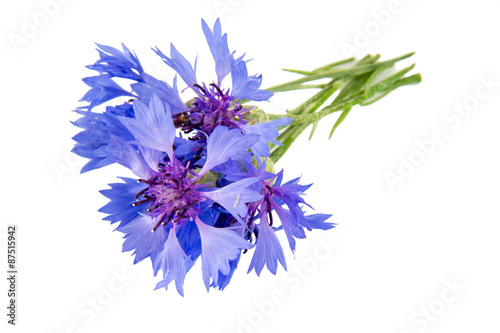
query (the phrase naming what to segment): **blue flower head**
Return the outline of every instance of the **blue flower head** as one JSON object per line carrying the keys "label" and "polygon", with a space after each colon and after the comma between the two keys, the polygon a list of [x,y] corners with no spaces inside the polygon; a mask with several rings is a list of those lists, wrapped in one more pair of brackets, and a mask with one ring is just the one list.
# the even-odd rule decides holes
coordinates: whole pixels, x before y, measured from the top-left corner
{"label": "blue flower head", "polygon": [[[242,105],[242,100],[264,101],[273,96],[271,92],[261,89],[262,75],[249,75],[245,60],[229,50],[227,34],[223,34],[219,19],[211,30],[202,19],[202,29],[215,62],[216,79],[209,84],[198,81],[196,73],[196,62],[192,65],[172,44],[168,57],[157,48],[153,49],[167,66],[171,67],[195,94],[194,98],[184,103],[179,92],[176,75],[171,85],[145,73],[136,55],[123,45],[121,50],[98,44],[99,60],[88,68],[98,73],[83,80],[91,88],[82,99],[87,105],[76,110],[82,117],[73,123],[83,130],[73,138],[76,142],[73,152],[91,160],[82,168],[84,172],[117,163],[129,169],[136,178],[121,178],[122,182],[110,184],[110,188],[100,192],[110,201],[99,210],[107,215],[104,219],[117,224],[116,230],[124,234],[123,251],[133,251],[134,264],[150,257],[154,274],[162,273],[156,288],[167,288],[173,281],[179,294],[184,295],[184,278],[200,257],[203,281],[208,291],[209,287],[223,289],[227,286],[244,253],[255,248],[249,267],[259,275],[265,265],[271,273],[276,274],[279,262],[286,270],[284,251],[276,235],[282,229],[286,235],[291,250],[295,252],[295,239],[305,237],[305,230],[328,229],[334,226],[326,222],[330,215],[318,214],[306,216],[302,208],[307,205],[302,196],[309,186],[300,185],[297,178],[282,185],[283,172],[275,173],[268,167],[269,143],[280,144],[276,139],[279,128],[290,124],[292,120],[287,118],[261,123],[250,123],[247,117],[254,107]],[[104,112],[95,112],[95,108],[116,98],[122,98],[120,105],[106,105]],[[116,82],[117,78],[131,81],[129,88],[124,88]],[[223,86],[227,76],[231,77],[231,87]]]}

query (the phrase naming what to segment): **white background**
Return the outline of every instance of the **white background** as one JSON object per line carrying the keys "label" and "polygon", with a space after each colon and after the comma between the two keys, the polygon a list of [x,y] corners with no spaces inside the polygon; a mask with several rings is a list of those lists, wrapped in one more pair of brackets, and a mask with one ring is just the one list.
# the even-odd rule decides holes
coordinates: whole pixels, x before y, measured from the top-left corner
{"label": "white background", "polygon": [[[444,2],[400,0],[394,8],[390,1],[278,1],[252,0],[188,1],[118,1],[72,0],[53,8],[48,20],[39,1],[1,2],[0,20],[2,26],[1,129],[1,266],[5,273],[6,223],[18,224],[19,268],[18,327],[6,325],[7,279],[0,282],[1,325],[11,332],[273,332],[498,332],[500,328],[499,211],[499,113],[500,96],[499,0]],[[246,272],[251,256],[245,255],[230,285],[223,291],[205,292],[199,264],[187,275],[184,299],[174,289],[153,291],[156,282],[148,260],[134,266],[130,253],[121,253],[121,235],[97,211],[107,200],[97,192],[120,176],[130,175],[118,165],[82,175],[78,172],[85,161],[69,152],[78,129],[69,123],[78,117],[72,112],[87,89],[80,78],[94,74],[83,67],[97,60],[94,41],[118,47],[122,41],[137,53],[147,72],[170,81],[171,73],[149,48],[157,46],[167,54],[170,41],[191,61],[198,55],[199,79],[214,80],[212,60],[201,31],[201,17],[211,25],[220,15],[224,32],[228,32],[230,48],[253,59],[249,71],[263,73],[264,87],[294,79],[296,75],[281,72],[280,68],[310,69],[350,56],[344,46],[356,47],[354,56],[381,53],[383,60],[416,50],[416,55],[402,65],[417,63],[415,71],[423,74],[421,85],[402,88],[370,107],[356,107],[328,142],[327,135],[336,118],[325,119],[310,143],[305,132],[278,165],[289,179],[302,174],[302,183],[314,183],[306,198],[318,212],[331,213],[339,228],[309,233],[307,240],[299,240],[295,257],[287,250],[288,274],[281,267],[277,276],[264,272],[260,278]],[[265,108],[278,113],[298,105],[308,94],[276,95]],[[436,129],[445,135],[425,157],[416,142],[428,141]],[[386,180],[387,172],[397,176],[399,167],[405,176],[391,188]],[[453,107],[471,108],[466,117],[456,118]],[[29,36],[23,29],[28,22],[41,26]],[[400,161],[412,159],[418,165],[403,171]],[[12,37],[25,38],[19,46],[12,43]],[[481,79],[495,82],[487,87]]]}

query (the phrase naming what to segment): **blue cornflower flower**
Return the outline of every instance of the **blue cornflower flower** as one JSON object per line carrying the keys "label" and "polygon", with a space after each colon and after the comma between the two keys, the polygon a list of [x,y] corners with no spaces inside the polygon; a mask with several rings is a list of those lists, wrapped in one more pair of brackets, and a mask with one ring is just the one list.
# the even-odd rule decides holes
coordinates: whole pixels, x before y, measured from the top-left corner
{"label": "blue cornflower flower", "polygon": [[[234,53],[229,51],[227,34],[223,34],[219,19],[215,23],[212,31],[202,19],[202,28],[215,62],[217,81],[207,84],[202,82],[198,83],[196,73],[196,64],[192,65],[172,44],[169,57],[162,53],[158,48],[153,49],[166,64],[173,69],[196,95],[193,100],[183,103],[178,89],[176,76],[171,85],[146,73],[136,55],[123,44],[123,51],[97,43],[100,58],[96,63],[87,67],[98,72],[97,76],[84,78],[84,82],[92,88],[82,99],[90,104],[77,110],[83,117],[74,124],[85,130],[73,138],[78,142],[73,151],[78,155],[92,159],[81,171],[84,172],[114,163],[102,153],[102,147],[111,144],[111,136],[129,137],[129,133],[122,126],[108,123],[116,122],[116,118],[121,116],[134,119],[135,115],[133,110],[123,115],[108,110],[103,114],[97,114],[90,111],[95,107],[118,97],[130,98],[131,100],[114,108],[131,109],[134,101],[140,101],[147,106],[153,94],[157,95],[163,103],[168,104],[175,126],[186,133],[196,133],[190,140],[200,140],[204,145],[205,135],[209,135],[219,125],[225,126],[230,129],[238,128],[245,133],[268,134],[259,139],[252,148],[257,157],[270,155],[266,140],[272,140],[278,135],[277,128],[288,124],[292,119],[284,118],[259,128],[248,124],[247,117],[254,107],[241,105],[241,100],[266,101],[274,94],[261,88],[262,75],[249,75],[244,57],[235,58]],[[131,93],[113,80],[117,78],[131,80]],[[230,74],[232,83],[231,88],[222,88],[223,80]],[[96,121],[101,122],[103,126],[88,126]]]}
{"label": "blue cornflower flower", "polygon": [[[262,198],[249,204],[248,211],[247,227],[249,231],[254,233],[256,237],[256,248],[248,272],[255,268],[257,274],[259,275],[264,265],[275,275],[278,260],[286,270],[286,265],[283,251],[274,231],[284,230],[293,253],[295,250],[296,238],[306,238],[304,230],[320,229],[325,230],[333,228],[334,224],[324,222],[332,215],[322,214],[314,214],[307,217],[302,209],[303,205],[310,206],[303,200],[302,195],[311,185],[298,185],[299,178],[294,179],[282,185],[283,171],[275,174],[266,170],[266,160],[257,167],[252,164],[247,163],[244,171],[234,172],[235,163],[225,165],[218,169],[222,173],[224,178],[231,181],[240,181],[249,177],[260,179],[252,185],[253,189],[261,194]],[[273,211],[280,217],[281,226],[273,228]]]}
{"label": "blue cornflower flower", "polygon": [[[197,95],[189,104],[189,109],[175,115],[175,122],[177,127],[188,133],[194,130],[200,130],[207,134],[211,133],[215,127],[222,125],[231,128],[242,128],[247,122],[244,117],[251,109],[240,104],[240,100],[267,101],[274,93],[259,89],[262,82],[262,75],[249,75],[244,57],[234,58],[234,52],[230,54],[226,34],[222,35],[220,20],[216,21],[212,32],[204,20],[202,20],[202,27],[210,49],[216,64],[215,69],[217,76],[217,83],[199,84],[196,78],[196,62],[193,67],[187,60],[172,44],[169,58],[157,48],[154,50],[166,64],[176,71],[184,81]],[[224,78],[231,74],[232,86],[226,89],[221,88]]]}

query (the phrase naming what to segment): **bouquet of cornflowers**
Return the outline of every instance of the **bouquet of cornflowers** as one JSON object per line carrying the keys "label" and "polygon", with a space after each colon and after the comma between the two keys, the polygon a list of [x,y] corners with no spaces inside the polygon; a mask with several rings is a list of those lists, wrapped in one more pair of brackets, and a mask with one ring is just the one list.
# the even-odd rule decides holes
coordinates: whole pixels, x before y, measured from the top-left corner
{"label": "bouquet of cornflowers", "polygon": [[[286,181],[283,170],[276,172],[273,166],[302,132],[312,124],[311,136],[322,118],[334,112],[341,112],[331,132],[344,120],[353,106],[371,104],[400,86],[420,82],[420,75],[405,76],[414,66],[395,72],[394,64],[412,54],[381,62],[378,56],[367,56],[359,61],[348,59],[309,71],[287,70],[302,75],[299,79],[265,90],[261,88],[262,75],[248,75],[247,60],[230,51],[226,34],[222,33],[220,21],[216,21],[212,30],[202,19],[202,28],[215,62],[216,80],[208,84],[198,81],[194,67],[172,44],[169,57],[157,49],[153,49],[164,63],[173,69],[196,96],[184,103],[178,89],[177,74],[171,85],[146,73],[136,55],[123,44],[123,51],[112,47],[98,44],[99,60],[88,67],[99,74],[82,80],[91,88],[81,100],[88,103],[75,111],[82,116],[73,124],[84,129],[73,138],[76,142],[73,152],[90,160],[81,170],[85,172],[117,163],[131,170],[136,178],[124,178],[101,192],[110,202],[99,210],[107,215],[104,219],[118,224],[116,230],[124,234],[123,251],[134,251],[134,264],[150,257],[155,276],[161,270],[163,274],[155,289],[166,288],[174,279],[177,292],[182,295],[185,277],[200,256],[203,281],[208,291],[210,287],[223,289],[228,285],[243,253],[254,248],[248,272],[254,270],[259,275],[265,265],[271,273],[276,274],[279,262],[286,271],[284,252],[276,234],[284,231],[291,251],[295,251],[296,239],[306,238],[305,230],[334,228],[335,224],[327,221],[331,215],[317,213],[308,215],[303,208],[308,205],[302,197],[311,185],[301,185],[298,178]],[[267,101],[275,92],[317,88],[319,91],[300,106],[283,114],[266,114],[263,110],[251,105],[251,101]],[[95,107],[118,97],[127,100],[119,105],[107,106],[102,113],[93,111]],[[130,89],[124,89],[116,82],[117,78],[131,80]]]}

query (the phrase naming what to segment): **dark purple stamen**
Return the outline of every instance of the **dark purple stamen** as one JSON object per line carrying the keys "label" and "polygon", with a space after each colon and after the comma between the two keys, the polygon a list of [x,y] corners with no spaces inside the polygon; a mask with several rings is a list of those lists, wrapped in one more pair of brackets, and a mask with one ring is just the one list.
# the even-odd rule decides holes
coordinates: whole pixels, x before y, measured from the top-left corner
{"label": "dark purple stamen", "polygon": [[271,204],[270,200],[268,196],[266,196],[267,208],[267,212],[269,216],[269,225],[272,226],[273,224],[273,220]]}
{"label": "dark purple stamen", "polygon": [[148,202],[154,201],[155,199],[154,197],[150,197],[143,200],[139,201],[138,201],[133,204],[133,206],[138,206],[136,205],[142,204]]}
{"label": "dark purple stamen", "polygon": [[211,83],[210,86],[214,87],[218,92],[220,95],[220,96],[224,96],[224,94],[220,88],[215,83]]}
{"label": "dark purple stamen", "polygon": [[135,200],[138,200],[139,197],[145,193],[148,189],[149,188],[146,188],[142,190],[135,195]]}
{"label": "dark purple stamen", "polygon": [[196,87],[202,91],[204,95],[207,95],[207,93],[205,89],[200,85],[197,83],[192,86]]}
{"label": "dark purple stamen", "polygon": [[[166,225],[172,218],[175,212],[173,212],[167,217],[169,218],[165,219],[166,214],[165,214],[158,220],[157,224],[153,227],[152,232],[155,232],[161,224],[162,225]],[[162,221],[166,220],[165,221],[165,222]]]}

